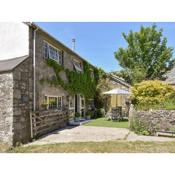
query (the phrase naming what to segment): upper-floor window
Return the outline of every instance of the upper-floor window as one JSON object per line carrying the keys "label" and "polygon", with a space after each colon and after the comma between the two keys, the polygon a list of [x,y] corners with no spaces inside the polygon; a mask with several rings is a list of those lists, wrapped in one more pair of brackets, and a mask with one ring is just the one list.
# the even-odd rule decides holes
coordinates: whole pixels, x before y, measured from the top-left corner
{"label": "upper-floor window", "polygon": [[78,72],[82,72],[83,70],[82,69],[81,62],[80,62],[77,60],[73,59],[73,63],[74,69]]}
{"label": "upper-floor window", "polygon": [[62,65],[63,63],[63,51],[61,51],[56,48],[50,44],[44,41],[43,46],[43,55],[45,59],[49,58],[55,60],[60,64]]}
{"label": "upper-floor window", "polygon": [[94,78],[94,71],[92,70],[91,69],[90,76],[93,80]]}
{"label": "upper-floor window", "polygon": [[59,53],[60,55],[59,51],[50,45],[49,46],[49,58],[56,60],[59,60]]}

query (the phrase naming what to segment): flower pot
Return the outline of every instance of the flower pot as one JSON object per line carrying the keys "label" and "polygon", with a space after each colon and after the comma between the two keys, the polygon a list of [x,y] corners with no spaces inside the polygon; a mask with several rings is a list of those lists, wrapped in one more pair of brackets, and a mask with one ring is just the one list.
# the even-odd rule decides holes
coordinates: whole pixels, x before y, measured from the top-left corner
{"label": "flower pot", "polygon": [[75,123],[76,122],[79,122],[79,118],[74,118]]}

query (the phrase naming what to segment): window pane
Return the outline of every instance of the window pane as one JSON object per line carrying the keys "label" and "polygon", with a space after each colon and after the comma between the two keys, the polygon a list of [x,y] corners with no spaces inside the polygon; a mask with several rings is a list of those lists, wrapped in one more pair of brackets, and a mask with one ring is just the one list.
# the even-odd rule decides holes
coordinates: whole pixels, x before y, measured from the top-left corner
{"label": "window pane", "polygon": [[44,58],[48,58],[48,44],[45,42],[44,41],[43,48],[43,56]]}
{"label": "window pane", "polygon": [[49,97],[49,109],[56,109],[57,107],[57,97]]}
{"label": "window pane", "polygon": [[62,97],[58,97],[58,109],[61,109],[62,107]]}
{"label": "window pane", "polygon": [[58,50],[54,48],[51,46],[49,46],[49,58],[56,60],[59,60],[59,54]]}
{"label": "window pane", "polygon": [[73,61],[74,69],[78,72],[82,72],[83,71],[81,67],[81,63],[77,62],[78,61]]}

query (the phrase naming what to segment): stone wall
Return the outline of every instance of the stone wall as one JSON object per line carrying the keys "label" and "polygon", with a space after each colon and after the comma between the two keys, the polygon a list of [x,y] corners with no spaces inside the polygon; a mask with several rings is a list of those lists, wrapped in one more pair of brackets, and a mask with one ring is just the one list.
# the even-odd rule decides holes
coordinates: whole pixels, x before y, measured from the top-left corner
{"label": "stone wall", "polygon": [[[52,86],[46,82],[42,83],[41,84],[41,80],[46,79],[51,79],[55,76],[56,76],[54,71],[52,67],[50,67],[46,64],[46,60],[43,57],[43,45],[44,41],[46,41],[55,47],[59,50],[64,52],[63,60],[63,64],[64,68],[68,69],[73,71],[74,70],[73,66],[72,59],[77,59],[82,65],[83,67],[83,60],[81,59],[77,56],[73,54],[72,53],[71,51],[55,40],[54,39],[43,32],[39,31],[37,31],[36,40],[36,110],[43,110],[42,103],[43,105],[45,98],[44,100],[45,95],[49,96],[62,96],[63,98],[63,106],[68,106],[68,100],[67,96],[69,96],[69,94],[65,89],[60,86],[61,87],[55,87],[53,84]],[[60,72],[60,76],[66,83],[68,80],[64,71],[62,71]],[[32,41],[32,37],[30,37],[31,39]]]}
{"label": "stone wall", "polygon": [[0,74],[0,111],[0,142],[5,142],[9,144],[12,144],[13,138],[13,134],[12,129],[13,131],[13,124],[12,126],[13,120],[13,77],[12,73],[2,73],[4,74]]}
{"label": "stone wall", "polygon": [[131,116],[130,117],[130,125],[132,129],[134,122],[145,130],[149,131],[153,136],[157,130],[161,131],[159,130],[164,131],[168,131],[175,130],[175,110],[155,110],[151,111],[133,111]]}
{"label": "stone wall", "polygon": [[[46,41],[51,44],[55,47],[59,49],[60,51],[64,51],[64,57],[63,66],[68,69],[71,70],[73,70],[72,58],[78,59],[81,63],[82,65],[82,60],[79,58],[74,56],[60,44],[50,37],[45,34],[41,32],[37,32],[36,39],[36,109],[38,110],[42,110],[42,104],[44,101],[44,99],[45,95],[56,96],[62,96],[63,98],[63,106],[68,106],[67,96],[69,95],[67,91],[60,86],[61,87],[56,87],[52,86],[46,82],[42,84],[40,80],[45,79],[51,79],[55,76],[56,76],[54,71],[52,67],[50,67],[46,64],[46,60],[43,57],[43,45],[44,41]],[[67,82],[67,78],[65,72],[60,72],[60,77],[66,82]]]}
{"label": "stone wall", "polygon": [[13,74],[14,85],[13,104],[13,130],[14,134],[13,139],[14,145],[16,142],[20,142],[24,143],[30,141],[31,137],[30,124],[30,112],[32,111],[33,105],[33,83],[32,58],[30,57],[23,62],[14,69]]}

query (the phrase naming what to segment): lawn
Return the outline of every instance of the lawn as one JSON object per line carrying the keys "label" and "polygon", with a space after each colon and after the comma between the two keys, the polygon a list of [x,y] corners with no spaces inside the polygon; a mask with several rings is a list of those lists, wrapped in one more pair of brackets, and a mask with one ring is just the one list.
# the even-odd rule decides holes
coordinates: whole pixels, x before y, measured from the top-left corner
{"label": "lawn", "polygon": [[10,149],[4,150],[6,149],[1,150],[1,152],[22,153],[175,153],[175,142],[143,142],[139,141],[135,142],[121,141],[109,141],[107,142],[78,142],[64,143],[45,145],[30,146],[22,147],[22,146]]}
{"label": "lawn", "polygon": [[88,126],[94,126],[107,127],[122,128],[129,128],[129,122],[127,120],[123,121],[115,121],[109,120],[109,121],[105,118],[100,118],[93,120],[83,125]]}

